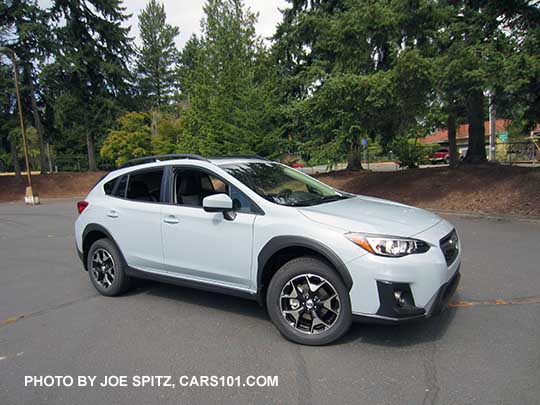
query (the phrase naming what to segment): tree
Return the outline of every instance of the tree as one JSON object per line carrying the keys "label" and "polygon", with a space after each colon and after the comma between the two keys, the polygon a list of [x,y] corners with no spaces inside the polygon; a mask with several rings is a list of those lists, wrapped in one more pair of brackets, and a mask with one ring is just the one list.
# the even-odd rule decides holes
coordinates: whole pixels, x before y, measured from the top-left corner
{"label": "tree", "polygon": [[137,68],[140,90],[147,107],[161,107],[168,104],[177,87],[177,80],[175,72],[178,56],[174,41],[180,32],[178,28],[167,23],[164,5],[155,0],[150,0],[139,16],[139,26],[142,45],[138,53]]}
{"label": "tree", "polygon": [[121,116],[117,120],[117,125],[115,129],[110,130],[104,142],[100,152],[102,157],[112,161],[119,166],[131,159],[148,155],[155,155],[176,153],[178,146],[181,142],[182,130],[180,119],[170,114],[166,114],[159,112],[153,111],[151,112],[129,112]]}
{"label": "tree", "polygon": [[179,80],[179,84],[181,93],[181,98],[185,100],[189,98],[189,86],[193,85],[195,79],[194,74],[199,71],[196,68],[196,59],[199,52],[202,52],[200,40],[194,33],[186,43],[179,57],[179,64],[177,67],[177,76]]}
{"label": "tree", "polygon": [[202,34],[200,38],[191,40],[182,58],[184,64],[180,70],[183,80],[182,87],[187,93],[189,106],[184,115],[184,133],[180,147],[182,151],[198,152],[206,155],[243,154],[258,154],[269,155],[276,152],[276,100],[272,89],[273,69],[265,49],[255,34],[256,15],[245,9],[242,0],[208,0],[204,7],[205,16],[201,24]]}
{"label": "tree", "polygon": [[[380,138],[385,146],[389,145],[392,139],[419,125],[427,109],[432,77],[432,64],[417,50],[424,41],[422,36],[411,30],[418,25],[412,23],[411,13],[404,15],[401,2],[375,2],[364,0],[350,0],[322,2],[292,1],[292,7],[284,11],[284,20],[277,29],[275,50],[285,101],[289,106],[288,111],[291,124],[289,131],[304,139],[309,148],[317,155],[327,160],[335,161],[347,156],[349,162],[348,169],[360,169],[360,137]],[[419,1],[418,13],[426,7],[427,1]]]}
{"label": "tree", "polygon": [[11,166],[13,166],[16,176],[20,176],[21,172],[19,163],[17,150],[18,144],[14,138],[10,134],[13,128],[17,128],[16,105],[12,66],[4,63],[0,62],[0,151],[7,151],[11,159]]}
{"label": "tree", "polygon": [[56,24],[54,31],[57,46],[54,55],[54,61],[44,69],[42,77],[47,86],[48,94],[54,109],[55,122],[64,136],[78,141],[71,146],[77,148],[83,138],[85,140],[88,157],[89,170],[96,170],[95,142],[105,135],[106,128],[110,128],[123,107],[129,105],[129,82],[131,76],[126,64],[130,57],[132,50],[127,28],[120,26],[128,18],[119,0],[82,0],[78,1],[54,0],[52,11]]}
{"label": "tree", "polygon": [[152,153],[157,155],[164,154],[171,154],[177,152],[178,148],[182,138],[182,124],[181,119],[171,114],[165,114],[154,111],[152,114],[152,123],[153,131],[151,128],[152,136],[151,141]]}
{"label": "tree", "polygon": [[519,133],[525,133],[534,128],[540,120],[540,8],[537,1],[535,5],[530,2],[513,2],[513,12],[506,16],[505,21],[509,22],[503,31],[509,39],[510,44],[504,58],[500,59],[497,64],[493,63],[489,66],[492,76],[497,78],[495,90],[497,104],[497,109],[504,111],[513,118],[513,125],[518,129]]}
{"label": "tree", "polygon": [[40,169],[42,174],[46,172],[46,159],[44,143],[45,131],[42,114],[42,107],[38,103],[38,95],[36,89],[36,65],[44,62],[51,44],[48,27],[49,23],[49,14],[38,6],[37,2],[32,0],[19,0],[0,4],[0,12],[1,28],[7,35],[3,43],[15,51],[19,59],[18,63],[22,69],[20,76],[23,82],[21,89],[24,105],[24,115],[31,116],[38,135]]}
{"label": "tree", "polygon": [[119,166],[131,159],[151,154],[151,137],[150,130],[151,118],[149,113],[129,112],[117,119],[118,129],[110,130],[101,150],[101,156],[115,162]]}
{"label": "tree", "polygon": [[[448,114],[450,134],[454,133],[455,121],[458,116],[464,116],[469,124],[468,150],[465,161],[473,163],[486,161],[484,121],[487,117],[485,95],[489,90],[493,103],[500,103],[507,114],[515,114],[516,110],[530,111],[535,102],[516,103],[519,99],[531,101],[535,99],[535,82],[538,83],[538,73],[534,62],[523,70],[518,68],[520,61],[528,60],[529,45],[534,42],[535,28],[539,28],[540,16],[538,4],[522,1],[448,0],[439,2],[444,14],[438,36],[440,63],[441,68],[438,72],[439,89]],[[533,46],[534,52],[538,53],[538,48]],[[524,76],[528,77],[523,81],[519,80]]]}

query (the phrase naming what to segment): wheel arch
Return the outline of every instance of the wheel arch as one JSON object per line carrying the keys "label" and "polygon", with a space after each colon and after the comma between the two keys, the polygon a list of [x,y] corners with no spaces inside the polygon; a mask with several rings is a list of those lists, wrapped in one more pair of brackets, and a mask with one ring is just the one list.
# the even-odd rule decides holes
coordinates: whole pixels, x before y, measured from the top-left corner
{"label": "wheel arch", "polygon": [[259,302],[263,304],[266,289],[270,280],[280,267],[287,262],[295,258],[303,256],[313,256],[321,259],[335,269],[349,291],[351,290],[353,283],[350,273],[343,262],[335,252],[321,242],[301,236],[278,236],[271,239],[263,248],[258,255],[257,276],[257,294]]}
{"label": "wheel arch", "polygon": [[84,268],[87,272],[87,263],[88,253],[90,248],[95,241],[105,238],[110,240],[116,247],[125,263],[125,259],[121,250],[109,231],[101,225],[93,223],[89,223],[85,228],[83,232],[82,243],[82,260]]}

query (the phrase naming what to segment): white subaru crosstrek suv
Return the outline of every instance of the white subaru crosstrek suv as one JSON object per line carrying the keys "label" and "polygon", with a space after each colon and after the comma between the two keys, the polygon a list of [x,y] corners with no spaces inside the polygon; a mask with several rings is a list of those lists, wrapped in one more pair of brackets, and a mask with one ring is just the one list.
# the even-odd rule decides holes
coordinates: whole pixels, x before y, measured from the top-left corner
{"label": "white subaru crosstrek suv", "polygon": [[95,288],[103,295],[114,296],[126,292],[133,278],[144,278],[246,297],[265,305],[272,321],[285,337],[301,344],[320,345],[334,341],[346,333],[353,319],[395,323],[428,317],[442,309],[456,289],[460,276],[460,245],[456,231],[449,222],[430,212],[390,201],[351,194],[334,189],[295,169],[257,157],[231,157],[206,159],[195,155],[168,155],[136,159],[106,175],[78,205],[79,216],[75,225],[77,250]]}

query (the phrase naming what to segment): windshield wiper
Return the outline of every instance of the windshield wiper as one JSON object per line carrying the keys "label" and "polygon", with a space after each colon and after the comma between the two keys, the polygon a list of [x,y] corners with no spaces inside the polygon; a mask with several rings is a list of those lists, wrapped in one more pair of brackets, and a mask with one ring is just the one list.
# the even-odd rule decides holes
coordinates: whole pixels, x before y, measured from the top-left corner
{"label": "windshield wiper", "polygon": [[289,206],[301,207],[304,206],[310,206],[317,205],[323,203],[336,201],[349,198],[349,197],[341,195],[334,195],[332,196],[325,196],[320,198],[307,200],[289,204]]}
{"label": "windshield wiper", "polygon": [[322,198],[322,202],[329,202],[349,198],[341,195],[335,195],[333,196],[326,196]]}

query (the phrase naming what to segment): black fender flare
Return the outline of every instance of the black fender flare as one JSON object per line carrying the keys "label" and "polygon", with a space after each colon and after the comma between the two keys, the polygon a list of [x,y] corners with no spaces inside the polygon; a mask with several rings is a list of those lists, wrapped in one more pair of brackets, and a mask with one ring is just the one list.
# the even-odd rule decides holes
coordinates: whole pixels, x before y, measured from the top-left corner
{"label": "black fender flare", "polygon": [[294,247],[299,247],[308,248],[318,253],[331,263],[341,277],[347,289],[350,291],[353,284],[352,278],[347,268],[341,259],[332,249],[320,242],[303,236],[277,236],[268,241],[258,255],[257,276],[257,285],[259,290],[260,288],[264,269],[269,259],[277,252],[285,248]]}
{"label": "black fender flare", "polygon": [[101,225],[94,223],[90,223],[85,226],[82,237],[83,252],[81,258],[85,270],[87,266],[86,261],[86,256],[88,252],[85,252],[84,249],[85,240],[89,233],[96,231],[100,232],[106,235],[107,238],[114,244],[121,256],[124,263],[127,263],[123,254],[121,250],[110,232],[106,228]]}

